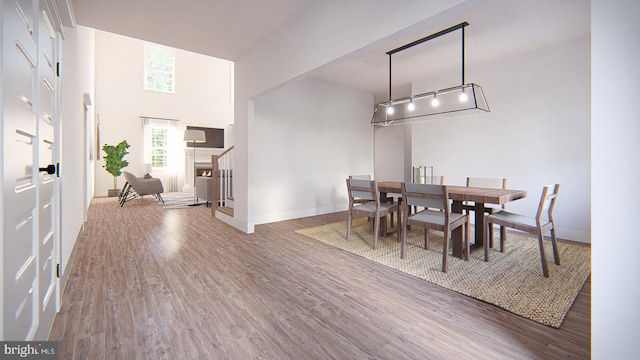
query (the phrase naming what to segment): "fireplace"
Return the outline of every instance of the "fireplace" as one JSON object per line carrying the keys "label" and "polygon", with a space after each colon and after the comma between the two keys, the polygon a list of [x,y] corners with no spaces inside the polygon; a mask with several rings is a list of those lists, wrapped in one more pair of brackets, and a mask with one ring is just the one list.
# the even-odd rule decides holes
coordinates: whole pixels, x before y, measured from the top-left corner
{"label": "fireplace", "polygon": [[209,177],[212,170],[212,165],[209,161],[209,163],[196,163],[195,166],[194,185],[195,183],[195,178],[199,176],[203,176],[204,171],[205,172],[209,173]]}
{"label": "fireplace", "polygon": [[194,157],[193,149],[185,149],[185,164],[184,191],[192,191],[195,187],[195,180],[197,176],[201,176],[204,171],[208,172],[212,172],[211,156],[220,153],[220,150],[216,149],[207,149],[197,148],[195,154],[195,160]]}

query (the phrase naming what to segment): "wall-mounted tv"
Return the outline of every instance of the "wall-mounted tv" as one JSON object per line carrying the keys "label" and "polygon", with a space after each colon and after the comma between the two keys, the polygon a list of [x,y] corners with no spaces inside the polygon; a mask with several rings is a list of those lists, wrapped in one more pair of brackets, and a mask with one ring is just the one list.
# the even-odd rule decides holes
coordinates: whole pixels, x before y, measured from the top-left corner
{"label": "wall-mounted tv", "polygon": [[224,129],[219,128],[215,128],[192,126],[187,126],[187,130],[204,130],[205,134],[206,141],[199,143],[187,142],[187,147],[206,148],[224,148]]}

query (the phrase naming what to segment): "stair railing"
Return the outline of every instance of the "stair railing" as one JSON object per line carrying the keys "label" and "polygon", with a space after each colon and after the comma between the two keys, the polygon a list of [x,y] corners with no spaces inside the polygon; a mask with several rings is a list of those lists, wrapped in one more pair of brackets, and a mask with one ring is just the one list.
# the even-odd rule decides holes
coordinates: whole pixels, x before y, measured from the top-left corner
{"label": "stair railing", "polygon": [[226,208],[233,199],[233,188],[232,184],[233,178],[233,152],[234,146],[231,146],[218,155],[212,155],[212,175],[213,179],[212,183],[213,189],[213,202],[212,211],[215,217],[215,211],[221,207]]}

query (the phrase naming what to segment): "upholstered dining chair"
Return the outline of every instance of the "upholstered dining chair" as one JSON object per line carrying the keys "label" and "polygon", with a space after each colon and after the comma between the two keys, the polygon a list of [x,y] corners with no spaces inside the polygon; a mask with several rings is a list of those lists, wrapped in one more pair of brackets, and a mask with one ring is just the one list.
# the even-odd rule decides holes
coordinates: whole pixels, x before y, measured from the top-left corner
{"label": "upholstered dining chair", "polygon": [[[531,217],[505,211],[502,211],[486,216],[484,222],[485,229],[491,224],[496,224],[502,227],[507,227],[530,233],[536,235],[538,239],[542,268],[544,277],[549,277],[549,271],[544,248],[544,233],[550,231],[555,264],[560,266],[560,258],[557,245],[554,220],[552,215],[560,184],[546,185],[543,189],[537,212],[535,217]],[[485,238],[484,245],[485,261],[489,261],[489,247]],[[504,253],[505,237],[501,237],[500,247],[500,251]]]}
{"label": "upholstered dining chair", "polygon": [[[506,189],[507,183],[507,178],[489,178],[467,177],[466,182],[466,187],[478,187],[500,189]],[[500,207],[485,204],[484,208],[484,212],[490,214],[496,213],[505,209],[506,205],[505,203]],[[463,205],[463,210],[467,212],[475,211],[475,203],[466,201]],[[489,227],[489,245],[492,249],[494,237],[493,232],[493,227],[492,223]],[[501,226],[500,233],[500,238],[502,239],[506,237],[506,229]]]}
{"label": "upholstered dining chair", "polygon": [[[440,185],[444,185],[445,177],[443,176],[426,176],[423,183],[426,184]],[[411,213],[416,213],[418,209],[414,206],[413,208],[409,208],[411,211]],[[423,182],[418,182],[414,181],[414,183],[421,183]]]}
{"label": "upholstered dining chair", "polygon": [[[347,233],[347,241],[350,240],[352,221],[353,217],[364,216],[374,219],[374,235],[373,250],[377,249],[377,245],[381,218],[386,219],[386,216],[399,211],[399,205],[392,203],[380,203],[378,187],[376,182],[372,180],[350,179],[346,179],[348,192],[349,202]],[[400,227],[400,218],[398,215],[398,230]],[[400,239],[400,231],[397,232],[398,242]]]}
{"label": "upholstered dining chair", "polygon": [[[349,179],[366,180],[371,180],[371,175],[349,175]],[[359,199],[358,199],[357,198],[356,203],[363,203],[369,200]]]}
{"label": "upholstered dining chair", "polygon": [[[363,175],[349,175],[349,179],[368,180],[372,180],[371,177],[371,175],[367,174]],[[363,203],[368,201],[369,200],[361,199],[357,199],[356,198],[355,203]],[[373,226],[373,223],[371,221],[372,218],[369,217],[368,220],[372,225],[370,226]],[[373,230],[373,228],[370,229]]]}
{"label": "upholstered dining chair", "polygon": [[[367,175],[350,175],[349,177],[350,179],[367,180],[372,180],[371,175],[365,174]],[[394,225],[394,214],[392,213],[390,217],[390,223],[393,228]],[[391,197],[387,199],[391,201],[391,203],[395,201],[393,197]],[[366,202],[366,200],[357,200],[358,203]],[[402,199],[398,198],[397,200],[399,204],[399,201]],[[372,219],[370,218],[367,220],[369,221]]]}
{"label": "upholstered dining chair", "polygon": [[[468,214],[464,214],[452,213],[450,209],[450,200],[446,186],[429,184],[401,183],[401,190],[404,205],[402,210],[404,214],[401,248],[401,258],[404,258],[406,251],[406,242],[408,226],[416,226],[426,229],[438,230],[443,232],[443,250],[442,271],[447,272],[447,261],[452,231],[460,226],[464,226],[464,238],[465,260],[469,259],[470,248],[467,227],[469,223],[469,218]],[[425,209],[409,216],[407,209],[412,206],[422,207]],[[425,230],[425,249],[428,249],[429,236],[429,232]]]}
{"label": "upholstered dining chair", "polygon": [[160,202],[165,203],[160,193],[163,193],[163,186],[160,179],[151,177],[147,178],[139,178],[127,171],[123,171],[124,176],[127,183],[125,187],[124,191],[120,197],[120,204],[122,208],[127,201],[146,195],[154,195]]}

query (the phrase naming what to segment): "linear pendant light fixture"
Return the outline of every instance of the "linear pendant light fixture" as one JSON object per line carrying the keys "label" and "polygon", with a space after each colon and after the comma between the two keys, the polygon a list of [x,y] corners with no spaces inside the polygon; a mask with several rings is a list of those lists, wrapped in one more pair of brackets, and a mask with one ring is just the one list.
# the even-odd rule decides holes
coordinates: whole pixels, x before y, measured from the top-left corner
{"label": "linear pendant light fixture", "polygon": [[[465,84],[464,28],[470,24],[464,22],[444,30],[394,49],[386,53],[389,57],[389,101],[378,103],[375,107],[371,123],[380,126],[387,126],[415,122],[429,119],[436,115],[454,115],[490,111],[481,87],[474,83]],[[399,52],[449,33],[460,29],[462,33],[462,80],[461,85],[397,99],[393,99],[391,94],[392,90],[392,55]]]}

